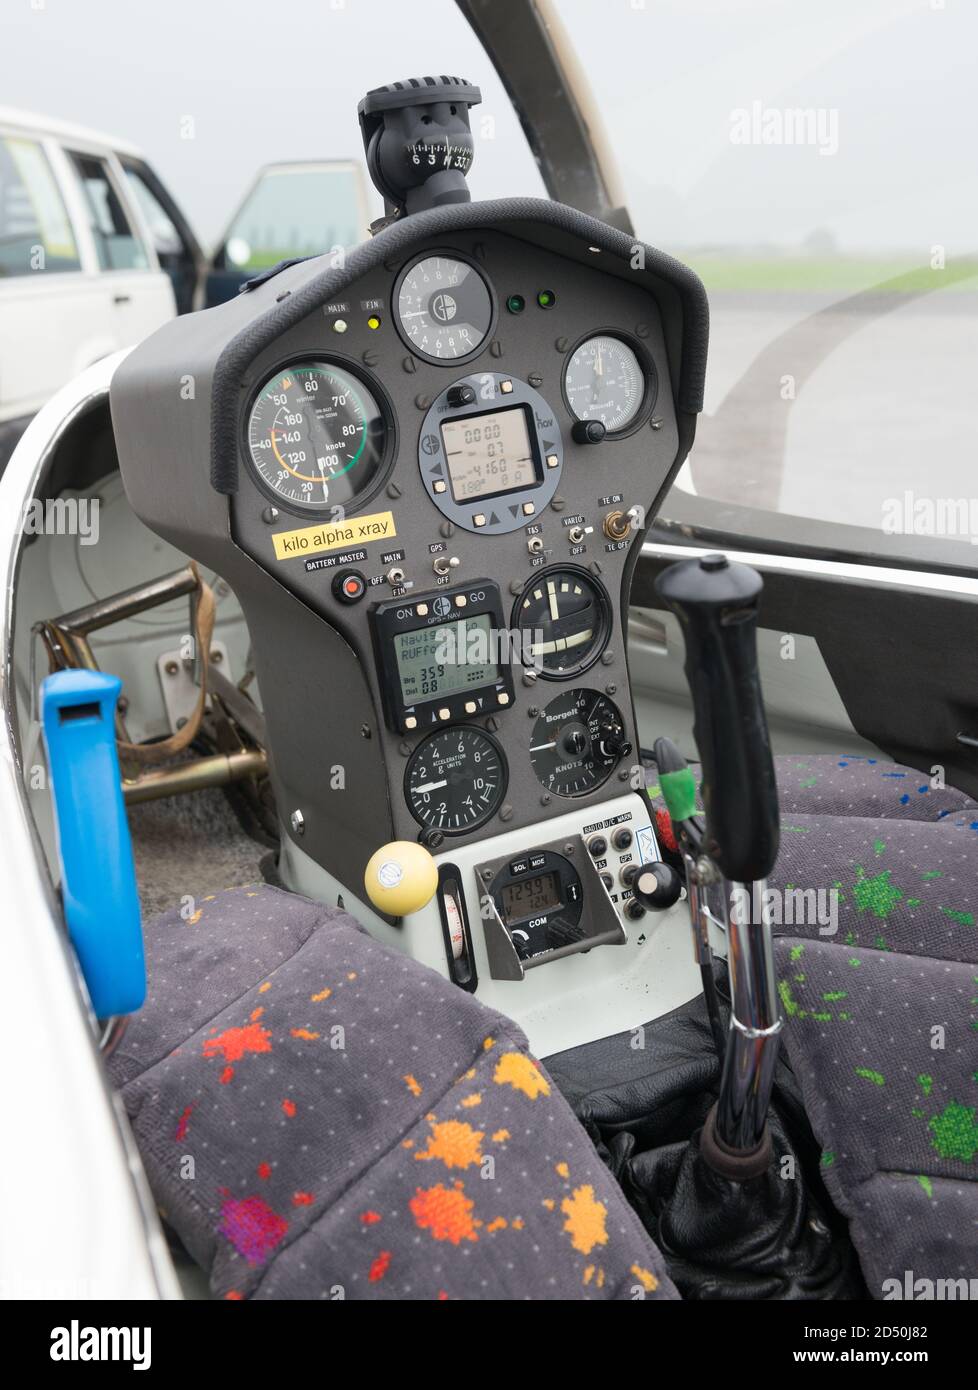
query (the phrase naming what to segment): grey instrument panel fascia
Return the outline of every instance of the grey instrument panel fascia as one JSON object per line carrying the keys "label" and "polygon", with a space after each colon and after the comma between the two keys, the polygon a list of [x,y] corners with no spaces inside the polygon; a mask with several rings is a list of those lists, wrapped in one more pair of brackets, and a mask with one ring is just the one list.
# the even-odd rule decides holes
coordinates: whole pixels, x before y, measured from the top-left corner
{"label": "grey instrument panel fascia", "polygon": [[[251,629],[268,725],[275,788],[286,825],[292,808],[304,811],[303,849],[345,881],[356,882],[371,851],[387,838],[415,838],[419,829],[403,803],[401,780],[406,757],[421,736],[406,740],[384,726],[365,625],[370,598],[341,614],[325,599],[331,571],[306,572],[301,559],[274,561],[270,531],[302,527],[304,518],[285,511],[274,529],[260,518],[269,501],[242,460],[242,412],[264,369],[309,352],[351,362],[381,382],[394,404],[400,435],[392,473],[365,510],[393,510],[414,594],[435,586],[427,548],[442,521],[418,476],[417,433],[423,413],[417,403],[483,366],[522,378],[541,373],[541,392],[561,418],[565,457],[560,488],[570,513],[583,509],[600,524],[597,496],[620,490],[651,517],[688,450],[701,397],[706,327],[705,297],[694,276],[671,260],[559,205],[518,200],[499,204],[470,204],[404,220],[348,255],[342,273],[317,261],[289,267],[229,304],[167,325],[125,359],[112,384],[112,408],[123,477],[132,506],[148,526],[223,575],[237,592]],[[501,357],[485,352],[459,368],[420,362],[405,371],[406,352],[386,312],[384,333],[334,335],[323,303],[389,296],[394,280],[409,258],[445,244],[480,258],[498,299],[511,292],[501,267],[557,293],[557,307],[547,312],[528,302],[526,313],[496,327]],[[574,445],[559,383],[563,358],[555,345],[561,335],[576,343],[590,318],[595,326],[631,334],[642,321],[659,380],[655,427],[598,447]],[[547,805],[529,763],[530,710],[560,692],[563,683],[539,681],[535,691],[517,685],[516,707],[499,715],[497,732],[510,767],[508,828],[539,822],[572,809],[573,800],[555,797]],[[642,535],[635,532],[627,549],[608,555],[596,545],[577,564],[599,559],[615,612],[607,662],[588,673],[596,690],[612,686],[633,744],[635,732],[620,614]],[[510,580],[531,575],[523,528],[505,536],[465,536],[464,566],[452,579],[496,578],[508,601]],[[559,512],[545,510],[548,563],[567,558]],[[615,778],[578,802],[597,803],[620,790]],[[456,844],[487,837],[501,827],[493,822]],[[330,785],[334,768],[343,767],[342,789]]]}

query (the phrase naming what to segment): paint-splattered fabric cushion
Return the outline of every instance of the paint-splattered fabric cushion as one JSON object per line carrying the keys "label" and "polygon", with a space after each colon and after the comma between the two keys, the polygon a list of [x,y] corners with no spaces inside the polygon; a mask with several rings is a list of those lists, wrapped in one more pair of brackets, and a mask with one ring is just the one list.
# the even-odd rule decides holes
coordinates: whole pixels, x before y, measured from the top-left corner
{"label": "paint-splattered fabric cushion", "polygon": [[210,1272],[212,1290],[225,1298],[560,1299],[676,1298],[657,1251],[566,1103],[534,1059],[517,1027],[428,969],[367,937],[349,915],[265,886],[220,893],[187,915],[168,913],[147,928],[150,997],[111,1061],[158,1204],[195,1259]]}
{"label": "paint-splattered fabric cushion", "polygon": [[[782,894],[775,913],[775,932],[954,960],[978,960],[978,802],[953,788],[932,787],[927,776],[884,760],[842,756],[776,757],[782,835],[779,857],[768,883]],[[650,789],[659,819],[669,820],[651,772]]]}
{"label": "paint-splattered fabric cushion", "polygon": [[786,1022],[785,1041],[812,1126],[823,1148],[822,1172],[834,1202],[848,1218],[868,1286],[875,1297],[913,1297],[912,1286],[936,1296],[937,1281],[978,1279],[978,971],[974,965],[785,937],[776,943],[776,961]]}

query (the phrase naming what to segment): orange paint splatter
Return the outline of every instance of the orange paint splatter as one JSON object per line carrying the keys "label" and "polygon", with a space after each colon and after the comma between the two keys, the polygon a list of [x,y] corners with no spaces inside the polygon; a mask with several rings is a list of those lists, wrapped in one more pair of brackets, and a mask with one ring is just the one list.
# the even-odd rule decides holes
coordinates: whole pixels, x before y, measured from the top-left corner
{"label": "orange paint splatter", "polygon": [[346,978],[351,981],[352,981],[357,979],[357,972],[348,972]]}
{"label": "orange paint splatter", "polygon": [[286,1116],[290,1118],[294,1117],[296,1113],[296,1105],[291,1099],[284,1099],[281,1104],[281,1107]]}
{"label": "orange paint splatter", "polygon": [[496,1131],[492,1134],[491,1138],[493,1142],[502,1143],[510,1139],[511,1136],[509,1131],[505,1128]]}
{"label": "orange paint splatter", "polygon": [[417,1188],[415,1196],[408,1203],[418,1229],[428,1229],[434,1240],[447,1241],[457,1246],[464,1240],[476,1243],[479,1238],[472,1215],[474,1204],[465,1194],[461,1182],[457,1182],[451,1189],[440,1183],[428,1189]]}
{"label": "orange paint splatter", "polygon": [[194,1108],[194,1102],[185,1107],[178,1122],[174,1136],[176,1142],[182,1141],[186,1136],[188,1131],[190,1116]]}
{"label": "orange paint splatter", "polygon": [[320,1039],[320,1034],[304,1028],[293,1028],[290,1031],[292,1037],[302,1040],[314,1041]]}
{"label": "orange paint splatter", "polygon": [[264,993],[268,991],[271,987],[271,981],[266,981],[259,986],[258,993]]}
{"label": "orange paint splatter", "polygon": [[586,1286],[590,1284],[594,1274],[595,1268],[592,1264],[585,1267],[583,1275],[583,1284]]}
{"label": "orange paint splatter", "polygon": [[549,1084],[532,1060],[522,1053],[516,1052],[507,1052],[500,1057],[493,1075],[494,1083],[501,1085],[509,1085],[534,1100],[541,1096],[549,1096],[550,1092]]}
{"label": "orange paint splatter", "polygon": [[414,1146],[414,1141],[410,1139],[405,1139],[407,1140],[402,1141],[401,1147],[407,1149],[412,1149]]}
{"label": "orange paint splatter", "polygon": [[437,1301],[448,1301],[449,1296],[446,1291],[440,1290],[437,1295]]}
{"label": "orange paint splatter", "polygon": [[555,1165],[555,1170],[558,1175],[566,1179],[569,1178],[569,1167],[567,1163],[563,1161]]}
{"label": "orange paint splatter", "polygon": [[327,999],[331,996],[332,990],[329,988],[325,988],[318,993],[311,996],[311,1002],[321,1002]]}
{"label": "orange paint splatter", "polygon": [[630,1272],[639,1280],[646,1292],[652,1292],[659,1287],[659,1282],[655,1275],[650,1271],[634,1263],[630,1268]]}
{"label": "orange paint splatter", "polygon": [[271,1051],[271,1033],[255,1021],[244,1027],[230,1028],[215,1037],[205,1039],[203,1047],[203,1055],[208,1058],[221,1054],[227,1062],[235,1062],[240,1060],[248,1053],[267,1053]]}
{"label": "orange paint splatter", "polygon": [[293,1194],[292,1203],[295,1206],[308,1206],[314,1203],[314,1197],[311,1193],[299,1191]]}
{"label": "orange paint splatter", "polygon": [[234,1067],[229,1065],[222,1070],[220,1077],[220,1084],[225,1085],[230,1083],[234,1076]]}
{"label": "orange paint splatter", "polygon": [[474,1093],[462,1099],[461,1104],[463,1108],[474,1108],[481,1104],[482,1097],[480,1093]]}
{"label": "orange paint splatter", "polygon": [[495,1044],[495,1039],[490,1036],[484,1039],[483,1045],[483,1049],[487,1051],[491,1049]]}
{"label": "orange paint splatter", "polygon": [[516,1218],[511,1222],[512,1229],[517,1230],[521,1230],[525,1227],[522,1218]]}
{"label": "orange paint splatter", "polygon": [[259,1179],[266,1180],[271,1176],[272,1170],[271,1165],[264,1161],[258,1165],[257,1172]]}
{"label": "orange paint splatter", "polygon": [[542,1205],[549,1211],[554,1211],[556,1203],[553,1199],[548,1198],[543,1200]]}
{"label": "orange paint splatter", "polygon": [[382,1219],[380,1213],[372,1210],[366,1210],[360,1214],[360,1222],[367,1227],[379,1223]]}
{"label": "orange paint splatter", "polygon": [[433,1124],[427,1148],[415,1154],[415,1161],[440,1160],[449,1168],[466,1168],[482,1161],[481,1143],[485,1133],[474,1129],[468,1123],[452,1120]]}
{"label": "orange paint splatter", "polygon": [[390,1251],[382,1251],[373,1262],[371,1265],[368,1277],[370,1282],[377,1282],[383,1278],[387,1272],[390,1265],[392,1256]]}
{"label": "orange paint splatter", "polygon": [[236,1290],[230,1290],[224,1296],[225,1301],[244,1301],[244,1294]]}
{"label": "orange paint splatter", "polygon": [[606,1229],[607,1208],[595,1198],[592,1185],[584,1185],[575,1189],[571,1197],[562,1200],[561,1210],[567,1218],[562,1229],[570,1235],[573,1248],[583,1254],[589,1254],[595,1246],[607,1244],[609,1238]]}
{"label": "orange paint splatter", "polygon": [[505,1218],[500,1216],[489,1222],[485,1228],[487,1234],[495,1233],[496,1231],[506,1229],[508,1224]]}
{"label": "orange paint splatter", "polygon": [[423,1089],[421,1085],[412,1074],[406,1074],[403,1079],[408,1089],[413,1096],[418,1097],[422,1094]]}
{"label": "orange paint splatter", "polygon": [[264,1006],[259,1006],[253,1010],[250,1016],[250,1021],[254,1023],[258,1021],[262,1016],[264,1012]]}

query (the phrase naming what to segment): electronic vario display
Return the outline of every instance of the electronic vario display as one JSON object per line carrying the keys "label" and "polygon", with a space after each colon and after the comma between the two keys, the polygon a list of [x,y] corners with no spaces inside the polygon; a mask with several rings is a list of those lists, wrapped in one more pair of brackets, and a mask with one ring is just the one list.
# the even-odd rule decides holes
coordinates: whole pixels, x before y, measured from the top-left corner
{"label": "electronic vario display", "polygon": [[498,664],[481,658],[491,653],[491,627],[489,614],[397,633],[394,638],[394,647],[403,703],[407,707],[451,693],[492,684],[498,677]]}
{"label": "electronic vario display", "polygon": [[527,407],[520,405],[508,409],[446,420],[441,423],[442,441],[446,457],[452,496],[457,503],[478,500],[533,486],[539,477],[531,436]]}

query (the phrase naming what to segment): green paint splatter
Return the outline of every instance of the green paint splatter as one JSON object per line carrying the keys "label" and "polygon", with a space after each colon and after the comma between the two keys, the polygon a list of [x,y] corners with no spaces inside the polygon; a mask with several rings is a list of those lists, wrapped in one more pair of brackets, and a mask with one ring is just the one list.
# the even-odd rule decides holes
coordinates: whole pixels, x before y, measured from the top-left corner
{"label": "green paint splatter", "polygon": [[938,910],[956,922],[963,925],[972,926],[975,924],[975,920],[974,915],[970,912],[952,909],[941,906]]}
{"label": "green paint splatter", "polygon": [[825,1002],[835,1002],[847,997],[847,991],[833,991],[824,993],[822,997]]}
{"label": "green paint splatter", "polygon": [[922,876],[924,881],[930,880],[938,878],[942,876],[942,871],[935,870],[926,872]]}
{"label": "green paint splatter", "polygon": [[807,1016],[806,1011],[802,1010],[792,995],[790,985],[787,981],[783,980],[778,982],[778,993],[786,1014],[790,1017],[803,1018]]}
{"label": "green paint splatter", "polygon": [[910,1112],[913,1117],[918,1118],[924,1118],[926,1112],[922,1109],[918,1107],[912,1107]]}
{"label": "green paint splatter", "polygon": [[936,1116],[929,1121],[928,1127],[932,1134],[932,1145],[944,1159],[954,1159],[970,1162],[978,1152],[978,1125],[975,1107],[968,1107],[952,1101]]}
{"label": "green paint splatter", "polygon": [[860,967],[862,963],[860,959],[856,957],[849,957],[848,963],[852,968],[856,968]]}
{"label": "green paint splatter", "polygon": [[834,1151],[826,1150],[821,1155],[820,1163],[822,1167],[831,1167],[835,1160],[835,1155]]}
{"label": "green paint splatter", "polygon": [[803,780],[799,784],[801,789],[807,789],[815,785],[818,779],[815,775],[811,777]]}
{"label": "green paint splatter", "polygon": [[912,908],[917,906],[921,904],[921,899],[917,898],[906,898],[906,905]]}
{"label": "green paint splatter", "polygon": [[933,1188],[931,1179],[925,1175],[917,1175],[918,1182],[929,1198],[933,1198]]}
{"label": "green paint splatter", "polygon": [[839,1021],[850,1021],[851,1015],[847,1012],[840,1012],[838,1016]]}
{"label": "green paint splatter", "polygon": [[874,938],[874,948],[885,952],[890,950],[886,941],[882,935],[879,935]]}
{"label": "green paint splatter", "polygon": [[806,979],[806,975],[803,973],[799,973],[794,976],[794,980],[798,983],[804,983]]}
{"label": "green paint splatter", "polygon": [[917,1078],[918,1083],[925,1096],[930,1096],[933,1085],[933,1077],[926,1074],[920,1074]]}
{"label": "green paint splatter", "polygon": [[790,950],[790,960],[793,962],[799,960],[804,950],[804,944],[794,945]]}
{"label": "green paint splatter", "polygon": [[856,943],[855,933],[851,930],[849,930],[846,935],[844,944],[848,946],[854,946]]}
{"label": "green paint splatter", "polygon": [[820,1011],[818,1012],[813,1012],[811,1016],[816,1021],[824,1022],[833,1021],[833,1016],[830,1012],[824,1011]]}
{"label": "green paint splatter", "polygon": [[855,1068],[855,1075],[868,1080],[879,1086],[885,1085],[885,1078],[881,1073],[867,1068]]}
{"label": "green paint splatter", "polygon": [[651,798],[661,798],[661,787],[659,783],[654,784],[646,787],[646,794]]}
{"label": "green paint splatter", "polygon": [[783,824],[781,828],[785,831],[793,833],[805,834],[809,833],[809,827],[801,827]]}
{"label": "green paint splatter", "polygon": [[902,890],[895,888],[890,882],[891,869],[883,871],[873,876],[866,876],[863,866],[857,866],[857,877],[852,886],[857,907],[861,910],[869,909],[875,916],[885,919],[903,896]]}
{"label": "green paint splatter", "polygon": [[874,843],[873,847],[877,857],[881,856],[886,848],[886,843],[878,838]]}

